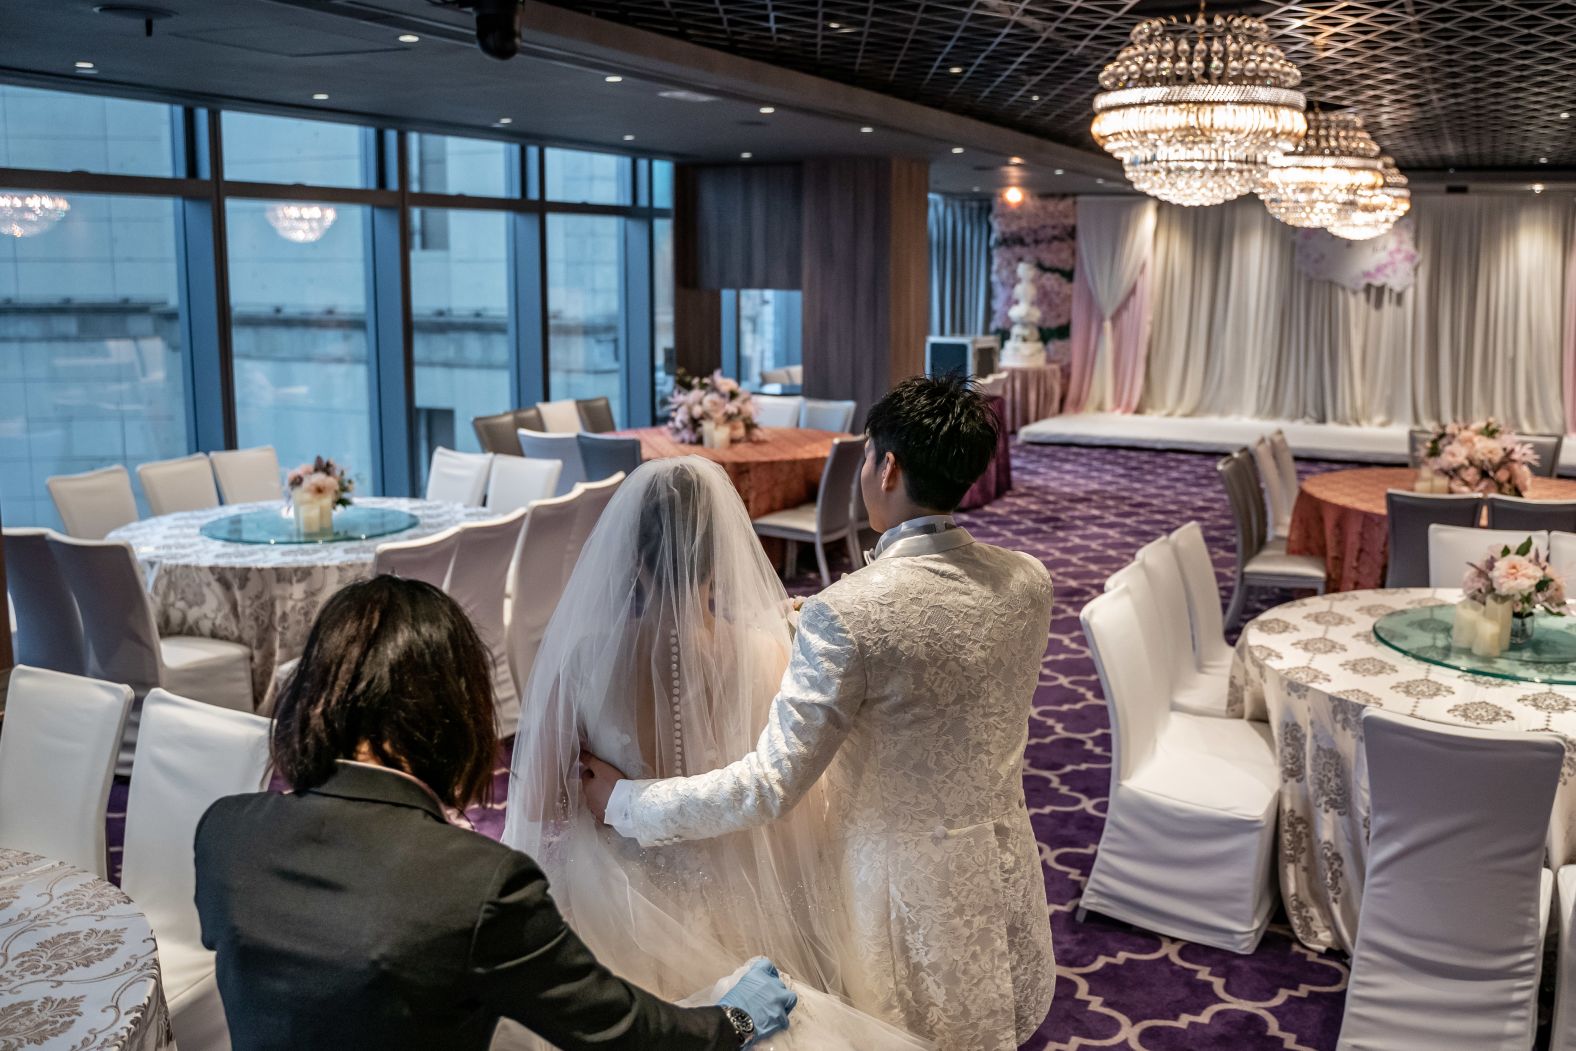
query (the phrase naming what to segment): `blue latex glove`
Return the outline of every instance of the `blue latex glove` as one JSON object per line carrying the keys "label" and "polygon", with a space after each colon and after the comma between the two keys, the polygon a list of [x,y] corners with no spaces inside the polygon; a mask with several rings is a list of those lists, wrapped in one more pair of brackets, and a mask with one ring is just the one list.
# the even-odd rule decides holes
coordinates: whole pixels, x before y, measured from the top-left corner
{"label": "blue latex glove", "polygon": [[788,1016],[797,1004],[797,997],[783,982],[776,967],[765,956],[754,960],[736,984],[719,999],[719,1006],[739,1008],[749,1014],[756,1027],[756,1040],[762,1039],[788,1028]]}

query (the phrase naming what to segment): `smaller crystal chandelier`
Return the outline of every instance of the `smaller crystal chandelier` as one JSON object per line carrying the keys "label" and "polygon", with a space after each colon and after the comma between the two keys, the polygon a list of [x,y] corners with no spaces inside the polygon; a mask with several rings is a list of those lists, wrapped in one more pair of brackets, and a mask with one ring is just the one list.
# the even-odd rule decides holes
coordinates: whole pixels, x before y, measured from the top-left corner
{"label": "smaller crystal chandelier", "polygon": [[282,238],[295,243],[312,243],[321,239],[337,218],[336,209],[330,206],[311,204],[275,204],[268,207],[265,218]]}
{"label": "smaller crystal chandelier", "polygon": [[1363,197],[1384,190],[1385,176],[1380,159],[1380,149],[1364,128],[1360,117],[1351,111],[1326,111],[1315,109],[1308,114],[1308,133],[1297,149],[1270,163],[1257,192],[1270,213],[1286,224],[1306,228],[1329,228],[1351,220]]}
{"label": "smaller crystal chandelier", "polygon": [[19,238],[34,236],[58,222],[70,211],[70,202],[64,197],[41,193],[19,194],[11,192],[0,192],[0,232]]}
{"label": "smaller crystal chandelier", "polygon": [[1411,201],[1407,178],[1399,170],[1390,156],[1380,157],[1385,182],[1380,190],[1361,193],[1345,217],[1328,227],[1329,233],[1351,240],[1367,240],[1386,233],[1399,219],[1410,211]]}

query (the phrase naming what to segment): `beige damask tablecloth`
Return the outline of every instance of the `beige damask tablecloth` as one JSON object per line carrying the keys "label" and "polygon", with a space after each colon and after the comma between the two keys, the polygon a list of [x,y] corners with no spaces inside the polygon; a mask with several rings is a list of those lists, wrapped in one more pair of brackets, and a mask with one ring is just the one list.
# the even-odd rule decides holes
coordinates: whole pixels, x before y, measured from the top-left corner
{"label": "beige damask tablecloth", "polygon": [[277,665],[300,656],[313,620],[326,599],[345,585],[368,577],[375,549],[382,543],[418,539],[465,521],[495,517],[492,511],[449,503],[397,498],[362,498],[357,504],[404,509],[419,518],[419,525],[406,531],[362,541],[290,545],[232,543],[203,537],[199,531],[204,523],[235,513],[281,507],[273,503],[238,505],[152,517],[115,530],[109,538],[129,541],[144,567],[161,634],[201,636],[244,644],[250,649],[255,706],[264,702]]}
{"label": "beige damask tablecloth", "polygon": [[1351,591],[1299,600],[1267,611],[1244,628],[1237,648],[1230,688],[1247,718],[1267,719],[1274,733],[1280,769],[1278,868],[1283,901],[1298,938],[1310,947],[1353,949],[1366,865],[1369,824],[1368,778],[1361,743],[1361,712],[1367,705],[1446,724],[1557,734],[1565,740],[1566,758],[1550,824],[1548,849],[1554,867],[1576,860],[1576,689],[1463,673],[1408,657],[1374,638],[1372,627],[1379,617],[1398,608],[1454,603],[1461,595],[1455,588]]}
{"label": "beige damask tablecloth", "polygon": [[162,987],[154,936],[144,916],[118,888],[64,863],[17,850],[0,848],[0,1051],[59,1048],[74,1051],[162,1051],[175,1048]]}

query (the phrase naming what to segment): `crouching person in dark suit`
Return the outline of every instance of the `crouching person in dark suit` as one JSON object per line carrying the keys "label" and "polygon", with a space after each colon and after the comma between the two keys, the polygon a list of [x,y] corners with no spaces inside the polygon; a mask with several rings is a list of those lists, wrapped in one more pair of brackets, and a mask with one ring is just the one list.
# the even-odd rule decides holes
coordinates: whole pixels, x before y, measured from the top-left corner
{"label": "crouching person in dark suit", "polygon": [[294,790],[288,794],[260,793],[219,799],[205,815],[196,834],[196,896],[204,944],[217,953],[217,979],[235,1051],[479,1051],[488,1047],[500,1018],[512,1018],[562,1050],[669,1049],[680,1051],[736,1048],[784,1027],[795,999],[765,960],[758,961],[715,1007],[680,1008],[660,1000],[605,970],[563,920],[533,859],[449,821],[448,814],[484,797],[490,785],[497,747],[488,653],[458,605],[427,584],[385,576],[347,587],[329,600],[314,625],[300,665],[278,702],[271,743],[274,766]]}

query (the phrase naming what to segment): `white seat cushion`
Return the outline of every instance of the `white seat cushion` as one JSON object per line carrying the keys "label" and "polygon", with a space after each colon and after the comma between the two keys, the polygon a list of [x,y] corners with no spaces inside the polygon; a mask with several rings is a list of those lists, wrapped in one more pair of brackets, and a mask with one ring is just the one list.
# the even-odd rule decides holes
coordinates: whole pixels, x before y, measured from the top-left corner
{"label": "white seat cushion", "polygon": [[249,648],[237,643],[196,636],[164,636],[159,639],[164,668],[164,688],[174,693],[217,706],[245,712],[254,711]]}
{"label": "white seat cushion", "polygon": [[768,514],[752,521],[757,530],[788,531],[802,533],[813,538],[816,530],[816,504],[812,502]]}
{"label": "white seat cushion", "polygon": [[1216,811],[1252,821],[1272,820],[1280,785],[1268,725],[1244,720],[1227,720],[1174,711],[1152,754],[1122,786],[1123,790],[1135,790],[1186,805]]}
{"label": "white seat cushion", "polygon": [[1322,560],[1313,555],[1294,555],[1286,553],[1286,541],[1278,539],[1267,543],[1264,549],[1250,559],[1244,568],[1246,574],[1282,577],[1303,577],[1323,583],[1326,575],[1326,568]]}
{"label": "white seat cushion", "polygon": [[155,932],[163,988],[166,1000],[172,1007],[188,995],[199,992],[204,979],[213,975],[216,967],[216,954],[200,945],[189,944],[177,939],[160,940]]}
{"label": "white seat cushion", "polygon": [[1228,705],[1229,666],[1224,672],[1214,669],[1199,672],[1173,688],[1172,707],[1181,711],[1218,717],[1227,715]]}

